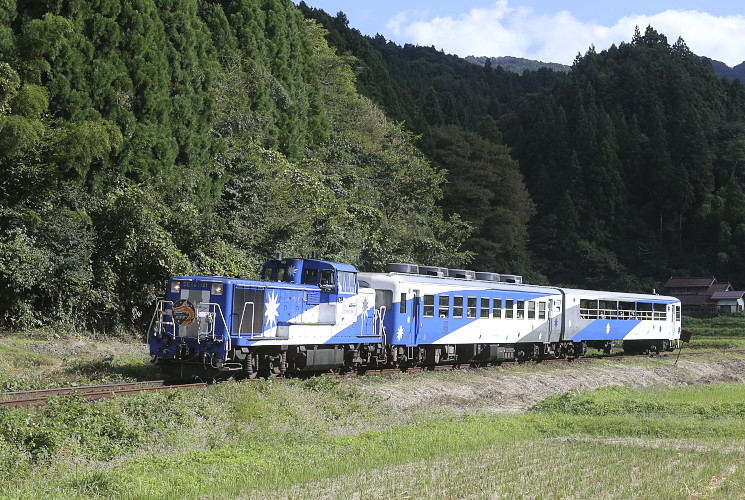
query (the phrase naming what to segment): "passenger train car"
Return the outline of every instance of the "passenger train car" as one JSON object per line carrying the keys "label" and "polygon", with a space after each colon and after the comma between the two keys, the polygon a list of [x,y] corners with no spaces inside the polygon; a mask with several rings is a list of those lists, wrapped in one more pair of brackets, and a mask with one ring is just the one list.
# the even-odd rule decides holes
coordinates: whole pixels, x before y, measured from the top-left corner
{"label": "passenger train car", "polygon": [[315,259],[277,259],[269,260],[264,266],[261,280],[254,281],[237,278],[184,276],[171,278],[168,296],[158,301],[149,332],[150,350],[153,361],[180,377],[253,377],[258,375],[345,370],[461,364],[482,365],[491,363],[583,355],[589,346],[609,352],[619,342],[628,353],[657,352],[674,349],[680,340],[680,301],[671,297],[524,285],[520,276],[407,264],[389,264],[385,273],[360,273],[351,265]]}

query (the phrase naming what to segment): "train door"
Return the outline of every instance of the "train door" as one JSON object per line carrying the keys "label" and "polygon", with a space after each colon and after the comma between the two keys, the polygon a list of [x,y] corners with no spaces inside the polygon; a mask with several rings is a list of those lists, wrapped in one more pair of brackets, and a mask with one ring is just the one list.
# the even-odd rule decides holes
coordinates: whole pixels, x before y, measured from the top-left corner
{"label": "train door", "polygon": [[325,269],[321,271],[320,286],[320,314],[319,323],[337,324],[337,301],[341,301],[337,294],[336,275],[334,269]]}
{"label": "train door", "polygon": [[414,290],[413,293],[412,308],[409,327],[409,344],[414,339],[416,339],[420,326],[421,311],[420,310],[421,306],[420,295],[420,290]]}

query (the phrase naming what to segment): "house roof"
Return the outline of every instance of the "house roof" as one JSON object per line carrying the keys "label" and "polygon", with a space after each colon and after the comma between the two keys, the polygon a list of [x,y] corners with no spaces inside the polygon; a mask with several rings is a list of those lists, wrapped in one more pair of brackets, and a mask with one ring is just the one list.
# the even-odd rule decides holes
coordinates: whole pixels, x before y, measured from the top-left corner
{"label": "house roof", "polygon": [[707,303],[710,297],[703,295],[682,295],[677,298],[679,298],[682,306],[701,306]]}
{"label": "house roof", "polygon": [[709,290],[711,292],[731,292],[732,290],[732,285],[728,283],[714,283]]}
{"label": "house roof", "polygon": [[709,277],[670,277],[663,287],[668,288],[695,288],[702,287],[707,288],[716,283],[716,279],[713,275]]}
{"label": "house roof", "polygon": [[745,295],[745,291],[717,291],[712,294],[711,299],[714,300],[739,299],[741,299]]}

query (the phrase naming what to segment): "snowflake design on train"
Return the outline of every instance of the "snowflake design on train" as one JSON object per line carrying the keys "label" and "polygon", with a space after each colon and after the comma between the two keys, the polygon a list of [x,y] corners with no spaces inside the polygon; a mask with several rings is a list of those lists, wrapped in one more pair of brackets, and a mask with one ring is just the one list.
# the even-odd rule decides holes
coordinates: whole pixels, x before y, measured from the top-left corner
{"label": "snowflake design on train", "polygon": [[607,323],[606,330],[606,334],[610,334],[611,328],[611,327],[610,323]]}
{"label": "snowflake design on train", "polygon": [[403,326],[399,326],[398,331],[397,329],[396,337],[398,341],[401,341],[403,337],[404,333],[404,331]]}
{"label": "snowflake design on train", "polygon": [[290,277],[294,277],[297,272],[297,268],[293,265],[290,265],[287,269],[288,276]]}
{"label": "snowflake design on train", "polygon": [[279,315],[278,309],[280,304],[278,295],[274,292],[270,292],[268,296],[268,300],[265,304],[266,327],[272,328],[277,325],[277,318]]}

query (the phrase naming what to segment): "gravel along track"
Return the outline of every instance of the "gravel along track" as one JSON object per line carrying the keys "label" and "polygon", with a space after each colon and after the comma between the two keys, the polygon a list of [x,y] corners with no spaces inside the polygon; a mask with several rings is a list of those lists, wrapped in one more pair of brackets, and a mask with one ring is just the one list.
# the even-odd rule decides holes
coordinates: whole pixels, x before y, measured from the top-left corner
{"label": "gravel along track", "polygon": [[483,411],[499,413],[520,413],[549,396],[576,390],[590,390],[613,385],[640,387],[655,385],[676,386],[698,384],[732,382],[745,382],[745,354],[729,354],[720,358],[682,357],[676,365],[674,355],[644,360],[615,361],[601,360],[584,363],[538,365],[501,369],[496,368],[453,371],[444,374],[416,373],[360,378],[360,389],[383,399],[386,405],[401,411],[439,408],[464,412]]}

